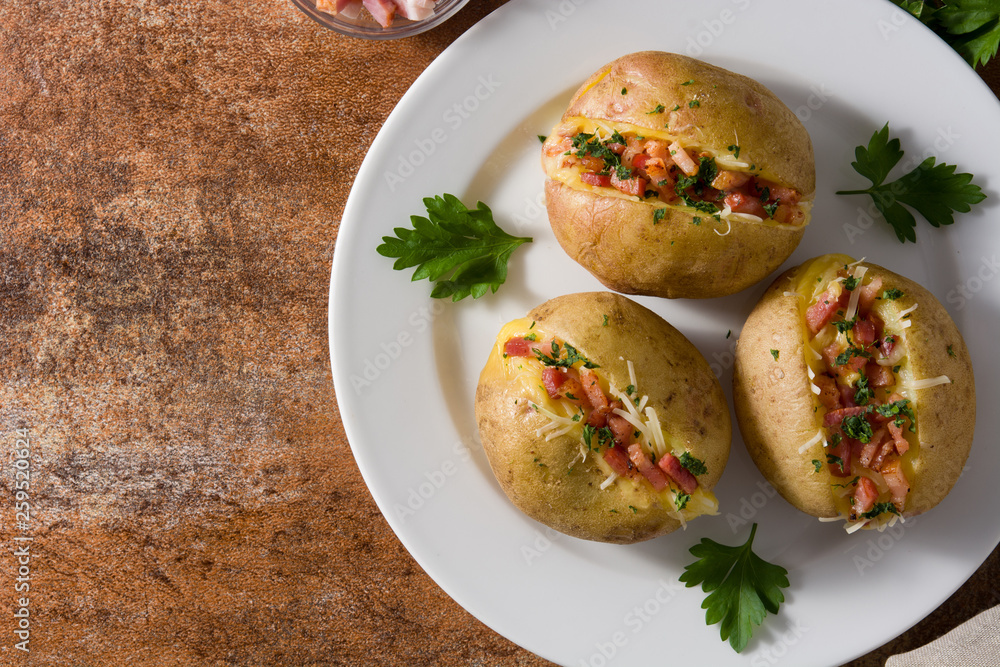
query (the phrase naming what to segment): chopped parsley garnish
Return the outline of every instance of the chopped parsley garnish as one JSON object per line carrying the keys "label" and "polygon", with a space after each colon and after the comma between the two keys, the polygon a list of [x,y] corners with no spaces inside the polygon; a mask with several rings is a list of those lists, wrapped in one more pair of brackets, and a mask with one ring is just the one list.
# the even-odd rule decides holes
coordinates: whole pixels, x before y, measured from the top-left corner
{"label": "chopped parsley garnish", "polygon": [[688,104],[688,108],[693,108],[700,107],[700,101],[696,99],[692,99]]}
{"label": "chopped parsley garnish", "polygon": [[524,337],[525,340],[534,341],[538,340],[537,339],[537,333],[533,332],[526,335]]}
{"label": "chopped parsley garnish", "polygon": [[603,316],[602,326],[608,326],[609,322],[609,317],[605,314]]}
{"label": "chopped parsley garnish", "polygon": [[708,473],[707,468],[702,460],[695,457],[688,452],[683,452],[679,458],[680,464],[695,476],[700,476]]}
{"label": "chopped parsley garnish", "polygon": [[779,358],[779,354],[780,354],[779,350],[775,349],[771,349],[770,352],[776,362]]}
{"label": "chopped parsley garnish", "polygon": [[621,90],[621,94],[623,95],[627,95],[627,88],[625,87],[624,86]]}
{"label": "chopped parsley garnish", "polygon": [[865,405],[874,397],[874,393],[868,384],[868,378],[862,374],[855,383],[855,391],[854,400],[857,405]]}
{"label": "chopped parsley garnish", "polygon": [[666,208],[658,207],[653,213],[653,218],[654,224],[659,223],[663,219],[667,212]]}
{"label": "chopped parsley garnish", "polygon": [[860,280],[853,276],[849,276],[843,280],[843,285],[845,289],[849,291],[853,291],[857,286]]}
{"label": "chopped parsley garnish", "polygon": [[735,145],[730,145],[726,148],[732,152],[732,153],[735,158],[739,158],[740,148],[739,146],[734,144]]}
{"label": "chopped parsley garnish", "polygon": [[836,329],[841,333],[846,333],[852,330],[856,323],[857,319],[856,317],[849,320],[840,320],[833,322]]}
{"label": "chopped parsley garnish", "polygon": [[538,138],[541,143],[544,143],[547,139],[548,138],[544,135],[537,135]]}
{"label": "chopped parsley garnish", "polygon": [[814,472],[818,473],[819,472],[821,471],[822,467],[822,463],[819,459],[814,459],[811,461],[814,467]]}
{"label": "chopped parsley garnish", "polygon": [[663,113],[664,110],[665,112],[665,107],[661,104],[657,104],[655,108],[651,111],[647,112],[647,115],[658,114]]}
{"label": "chopped parsley garnish", "polygon": [[752,551],[752,546],[757,527],[754,522],[747,542],[742,545],[733,547],[720,544],[708,538],[704,538],[689,550],[698,560],[686,567],[679,580],[688,587],[701,586],[703,591],[708,594],[702,606],[706,611],[707,624],[720,623],[720,635],[723,641],[728,640],[732,648],[738,653],[746,647],[751,638],[754,628],[762,623],[767,613],[777,614],[784,597],[781,589],[789,587],[788,572],[784,567],[765,561]]}
{"label": "chopped parsley garnish", "polygon": [[847,437],[855,439],[863,443],[869,443],[874,434],[870,424],[864,415],[852,415],[844,418],[841,425],[844,433]]}
{"label": "chopped parsley garnish", "polygon": [[690,494],[679,492],[675,495],[674,500],[675,504],[678,510],[684,510],[691,498]]}
{"label": "chopped parsley garnish", "polygon": [[765,211],[770,218],[773,218],[778,207],[779,203],[777,201],[772,203],[766,203],[762,204]]}
{"label": "chopped parsley garnish", "polygon": [[841,466],[839,467],[843,468],[843,459],[838,456],[830,454],[826,454],[827,464]]}
{"label": "chopped parsley garnish", "polygon": [[681,84],[683,86],[685,86],[690,85],[694,83],[694,81],[693,79],[689,79]]}
{"label": "chopped parsley garnish", "polygon": [[[551,345],[552,355],[546,355],[541,349],[534,349],[533,352],[541,363],[546,366],[569,368],[579,362],[586,368],[591,369],[600,367],[584,356],[570,343],[565,343],[562,347],[554,340]],[[566,354],[564,358],[562,354],[564,350]]]}
{"label": "chopped parsley garnish", "polygon": [[897,401],[878,406],[874,410],[881,416],[887,418],[894,418],[894,422],[896,426],[902,426],[904,422],[904,417],[910,418],[910,424],[909,430],[915,433],[915,416],[908,399],[902,399]]}
{"label": "chopped parsley garnish", "polygon": [[585,443],[589,450],[593,449],[592,443],[593,441],[593,437],[596,432],[596,428],[589,424],[584,424],[582,428],[582,436]]}
{"label": "chopped parsley garnish", "polygon": [[860,348],[855,347],[851,343],[845,351],[838,355],[834,361],[835,366],[844,366],[850,362],[851,358],[856,357],[872,358],[872,354]]}
{"label": "chopped parsley garnish", "polygon": [[895,300],[904,296],[904,293],[900,290],[896,288],[892,288],[890,289],[884,290],[879,298],[885,300]]}
{"label": "chopped parsley garnish", "polygon": [[394,227],[395,236],[384,236],[376,251],[384,257],[396,258],[392,268],[399,270],[416,267],[411,280],[428,279],[435,283],[430,295],[434,298],[448,298],[457,301],[469,296],[479,298],[492,290],[494,294],[507,277],[507,264],[513,251],[523,243],[531,242],[532,238],[511,236],[495,224],[490,208],[480,201],[475,210],[468,209],[456,196],[445,194],[440,196],[424,198],[423,202],[429,217],[411,216],[412,229]]}
{"label": "chopped parsley garnish", "polygon": [[884,513],[889,513],[898,515],[899,513],[894,503],[890,502],[886,502],[884,503],[876,503],[871,510],[862,514],[860,518],[867,519],[873,519]]}

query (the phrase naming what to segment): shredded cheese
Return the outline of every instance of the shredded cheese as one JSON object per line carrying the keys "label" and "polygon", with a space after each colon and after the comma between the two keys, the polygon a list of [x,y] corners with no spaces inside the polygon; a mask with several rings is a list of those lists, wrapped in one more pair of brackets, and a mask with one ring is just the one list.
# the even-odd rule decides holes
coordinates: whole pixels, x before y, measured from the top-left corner
{"label": "shredded cheese", "polygon": [[863,276],[867,272],[868,268],[859,264],[854,270],[852,276],[856,281],[855,287],[851,292],[849,299],[845,320],[850,321],[856,316],[860,295],[860,290]]}
{"label": "shredded cheese", "polygon": [[599,488],[602,490],[606,490],[618,477],[617,473],[611,472],[609,476],[602,482]]}
{"label": "shredded cheese", "polygon": [[939,385],[948,384],[952,382],[946,374],[932,378],[927,378],[904,383],[908,390],[915,390],[924,389]]}
{"label": "shredded cheese", "polygon": [[816,434],[808,441],[799,447],[798,451],[800,454],[804,452],[824,439],[825,435],[823,429],[819,429]]}

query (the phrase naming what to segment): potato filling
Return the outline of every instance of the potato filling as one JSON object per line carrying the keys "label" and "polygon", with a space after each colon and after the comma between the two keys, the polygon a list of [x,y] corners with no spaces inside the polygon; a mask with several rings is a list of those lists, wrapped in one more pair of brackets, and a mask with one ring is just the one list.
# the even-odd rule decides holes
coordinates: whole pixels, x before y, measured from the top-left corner
{"label": "potato filling", "polygon": [[551,421],[537,432],[548,438],[568,434],[574,435],[580,439],[580,455],[573,461],[586,461],[591,454],[607,477],[601,488],[605,489],[620,481],[648,487],[665,498],[681,523],[702,514],[716,512],[717,503],[713,495],[700,486],[697,476],[707,473],[704,462],[685,451],[679,451],[669,445],[653,408],[647,406],[648,396],[640,396],[634,377],[634,369],[629,361],[630,385],[621,391],[599,376],[598,366],[585,357],[572,345],[557,338],[532,331],[504,338],[503,357],[509,366],[535,383],[541,400],[531,402],[531,408]]}
{"label": "potato filling", "polygon": [[[807,220],[801,194],[795,190],[767,180],[749,170],[721,168],[711,152],[694,147],[684,147],[677,141],[665,136],[651,136],[640,128],[594,128],[594,132],[582,131],[578,122],[568,122],[560,126],[546,142],[543,151],[546,158],[553,161],[557,169],[573,172],[582,184],[612,193],[617,192],[654,204],[686,207],[717,220],[735,213],[755,221],[769,220],[778,224],[801,225]],[[739,147],[734,145],[730,148],[738,158]]]}
{"label": "potato filling", "polygon": [[[808,332],[807,359],[812,390],[816,397],[826,460],[812,460],[817,472],[824,468],[841,481],[832,486],[840,511],[851,524],[886,523],[905,511],[912,475],[911,464],[919,445],[913,404],[906,394],[902,374],[907,363],[904,333],[909,312],[901,314],[894,301],[904,296],[898,289],[882,289],[882,279],[866,277],[867,268],[857,263],[836,268],[834,276],[818,274],[812,284],[826,286],[817,296],[803,305],[804,326]],[[808,271],[801,284],[812,293],[816,292],[804,284],[813,280]]]}

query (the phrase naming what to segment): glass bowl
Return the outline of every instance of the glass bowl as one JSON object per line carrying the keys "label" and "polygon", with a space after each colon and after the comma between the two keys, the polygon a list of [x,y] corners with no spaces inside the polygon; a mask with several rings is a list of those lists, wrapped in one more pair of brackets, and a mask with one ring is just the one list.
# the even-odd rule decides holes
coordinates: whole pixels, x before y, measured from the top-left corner
{"label": "glass bowl", "polygon": [[365,10],[355,19],[347,18],[339,14],[333,15],[316,9],[315,0],[292,0],[294,5],[322,26],[344,35],[375,40],[388,40],[412,36],[428,30],[442,23],[459,11],[470,0],[438,0],[432,14],[423,20],[413,21],[397,16],[388,28],[384,28],[374,20]]}

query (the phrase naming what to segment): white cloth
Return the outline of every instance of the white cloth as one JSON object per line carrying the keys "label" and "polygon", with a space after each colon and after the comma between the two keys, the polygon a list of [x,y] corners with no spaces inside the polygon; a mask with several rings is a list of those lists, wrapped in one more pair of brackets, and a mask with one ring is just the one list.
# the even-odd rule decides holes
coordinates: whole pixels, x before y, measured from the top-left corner
{"label": "white cloth", "polygon": [[979,614],[943,636],[918,649],[888,658],[885,667],[1000,667],[1000,606],[996,606]]}

